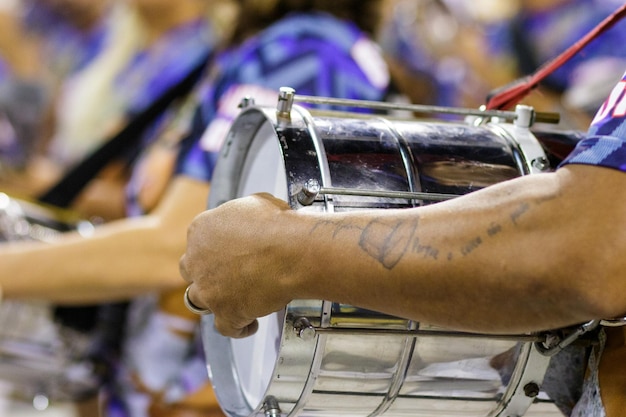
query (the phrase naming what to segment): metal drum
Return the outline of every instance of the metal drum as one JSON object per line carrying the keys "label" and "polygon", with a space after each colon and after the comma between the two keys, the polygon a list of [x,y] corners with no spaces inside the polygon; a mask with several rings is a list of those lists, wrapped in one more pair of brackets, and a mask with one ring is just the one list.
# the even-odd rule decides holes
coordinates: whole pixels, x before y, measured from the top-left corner
{"label": "metal drum", "polygon": [[[324,300],[294,300],[284,310],[260,319],[259,332],[244,340],[222,337],[214,328],[212,315],[202,317],[202,336],[209,375],[223,410],[231,417],[295,415],[312,416],[493,416],[550,415],[547,410],[560,414],[540,386],[550,358],[539,347],[545,335],[533,334],[499,336],[461,333]],[[226,139],[214,173],[209,209],[229,200],[257,192],[268,192],[286,200],[296,210],[332,212],[365,209],[405,208],[434,203],[517,177],[551,170],[550,158],[530,128],[537,116],[531,108],[521,107],[516,112],[465,114],[468,121],[402,120],[355,113],[315,112],[293,102],[320,103],[312,97],[299,97],[287,89],[281,92],[278,109],[255,106],[253,101],[246,100]],[[324,104],[370,107],[372,103],[321,99]],[[436,256],[423,247],[424,256]]]}
{"label": "metal drum", "polygon": [[[29,302],[5,299],[0,304],[0,379],[12,389],[11,395],[22,400],[34,401],[36,408],[45,408],[49,401],[79,400],[95,393],[102,381],[102,374],[95,359],[97,341],[93,334],[79,331],[58,323],[54,314],[54,306],[44,302]],[[0,242],[31,241],[52,242],[62,233],[73,229],[88,235],[94,228],[90,222],[78,219],[70,214],[19,199],[0,193]]]}

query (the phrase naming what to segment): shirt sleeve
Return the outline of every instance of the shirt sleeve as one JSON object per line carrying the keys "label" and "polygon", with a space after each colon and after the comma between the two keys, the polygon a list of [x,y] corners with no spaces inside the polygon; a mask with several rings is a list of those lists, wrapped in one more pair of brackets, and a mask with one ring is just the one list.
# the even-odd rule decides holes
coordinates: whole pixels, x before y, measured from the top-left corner
{"label": "shirt sleeve", "polygon": [[591,124],[586,138],[579,142],[574,150],[560,165],[579,164],[599,166],[618,170],[626,172],[626,73],[623,78],[614,88],[596,114]]}

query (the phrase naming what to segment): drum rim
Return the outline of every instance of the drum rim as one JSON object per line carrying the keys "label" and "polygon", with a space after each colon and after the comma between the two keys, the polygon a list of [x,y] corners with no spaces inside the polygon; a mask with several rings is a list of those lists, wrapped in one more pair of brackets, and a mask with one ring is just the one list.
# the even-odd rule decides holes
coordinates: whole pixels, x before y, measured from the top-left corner
{"label": "drum rim", "polygon": [[[249,106],[242,111],[232,124],[214,171],[212,190],[209,197],[208,208],[214,208],[231,199],[238,197],[236,194],[243,170],[239,169],[243,164],[252,142],[263,125],[270,123],[277,137],[276,127],[280,124],[274,109],[258,106]],[[213,361],[208,360],[207,366],[215,393],[223,410],[232,417],[246,417],[254,413],[262,413],[263,401],[259,404],[249,404],[238,379],[235,369],[230,364],[234,363],[229,339],[216,332],[213,323],[213,315],[201,317],[201,326],[203,335],[205,355],[207,358],[216,356]],[[305,121],[308,111],[300,106],[293,106],[299,111],[289,121],[288,126],[296,125],[300,128],[313,129]],[[281,345],[285,344],[285,338],[294,336],[284,330],[288,328],[287,319],[289,305],[280,313],[284,316],[281,337]],[[279,367],[276,363],[264,397],[272,396],[271,389],[279,371]],[[298,204],[294,193],[288,191],[290,203],[292,207]],[[316,342],[310,346],[311,364],[314,360]],[[303,392],[310,383],[307,378],[297,391]],[[216,352],[221,352],[227,356],[218,358]],[[216,382],[217,378],[225,386],[218,386]],[[239,141],[235,141],[234,135],[239,135]],[[318,148],[315,153],[324,152]],[[287,184],[288,190],[291,184]]]}

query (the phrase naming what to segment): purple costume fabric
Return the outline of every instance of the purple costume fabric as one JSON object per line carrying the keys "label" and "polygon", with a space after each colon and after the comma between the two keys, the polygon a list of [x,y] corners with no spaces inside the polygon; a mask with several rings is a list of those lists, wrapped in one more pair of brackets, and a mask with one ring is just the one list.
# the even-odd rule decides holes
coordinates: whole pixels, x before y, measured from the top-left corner
{"label": "purple costume fabric", "polygon": [[186,143],[187,147],[178,166],[178,172],[198,179],[209,181],[229,123],[237,116],[239,100],[247,95],[255,97],[260,102],[275,104],[279,88],[284,86],[294,88],[298,94],[369,100],[383,100],[388,85],[389,76],[377,47],[355,25],[340,21],[326,14],[292,14],[234,50],[224,53],[217,63],[214,77],[208,80],[201,94],[201,104],[196,114],[194,131]]}

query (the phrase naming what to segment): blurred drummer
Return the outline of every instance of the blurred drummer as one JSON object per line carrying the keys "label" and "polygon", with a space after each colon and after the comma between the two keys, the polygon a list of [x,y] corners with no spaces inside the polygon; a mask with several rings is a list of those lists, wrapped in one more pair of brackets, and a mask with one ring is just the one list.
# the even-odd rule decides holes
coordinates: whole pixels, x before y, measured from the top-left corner
{"label": "blurred drummer", "polygon": [[5,297],[47,300],[67,304],[133,299],[120,371],[110,394],[109,411],[116,416],[144,417],[148,411],[169,415],[209,415],[216,412],[215,406],[198,401],[209,382],[205,369],[193,357],[203,359],[193,339],[198,317],[186,311],[173,313],[182,305],[182,288],[178,268],[178,260],[185,247],[187,226],[206,206],[213,167],[230,122],[239,113],[238,104],[244,96],[254,96],[259,103],[276,104],[278,89],[283,86],[293,87],[302,94],[383,101],[389,88],[389,73],[378,47],[370,38],[376,29],[379,0],[277,0],[271,1],[239,0],[237,21],[228,44],[216,59],[200,89],[192,96],[155,145],[144,151],[135,165],[127,192],[129,212],[134,214],[133,218],[111,222],[97,228],[93,236],[84,238],[70,232],[53,244],[13,243],[0,248],[0,262],[3,266],[0,282]]}

